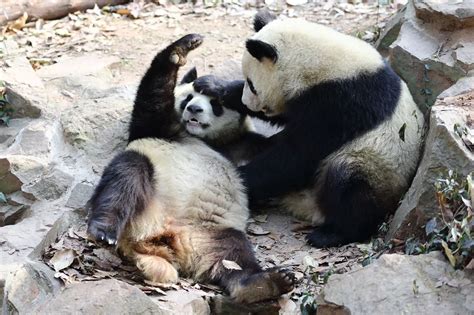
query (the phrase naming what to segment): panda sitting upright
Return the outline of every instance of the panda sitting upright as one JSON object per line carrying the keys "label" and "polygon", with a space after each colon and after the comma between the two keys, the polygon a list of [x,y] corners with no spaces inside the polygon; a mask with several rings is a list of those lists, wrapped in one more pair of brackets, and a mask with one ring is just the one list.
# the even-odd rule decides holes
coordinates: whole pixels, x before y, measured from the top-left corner
{"label": "panda sitting upright", "polygon": [[212,76],[201,77],[193,83],[196,90],[219,99],[225,104],[243,112],[284,126],[283,130],[270,138],[266,147],[247,164],[238,168],[248,190],[251,206],[276,198],[283,206],[299,216],[312,221],[316,227],[308,237],[309,243],[317,247],[334,246],[368,239],[388,214],[393,212],[410,183],[416,169],[421,150],[424,118],[414,102],[406,85],[393,71],[374,48],[364,41],[321,25],[295,19],[277,20],[267,11],[260,11],[254,19],[255,34],[247,40],[242,65],[245,81],[223,81]]}
{"label": "panda sitting upright", "polygon": [[226,108],[208,97],[195,92],[191,83],[196,76],[195,70],[191,70],[184,78],[182,84],[176,86],[178,69],[185,64],[187,53],[202,44],[202,36],[190,34],[173,43],[157,54],[142,80],[136,95],[129,131],[129,143],[125,151],[117,155],[105,169],[98,185],[89,203],[88,233],[96,240],[115,245],[128,257],[134,260],[146,278],[154,282],[171,283],[178,281],[178,274],[191,277],[196,280],[220,284],[236,301],[248,303],[275,298],[293,289],[294,277],[290,272],[278,268],[263,270],[258,264],[251,245],[244,232],[248,216],[247,197],[237,170],[230,161],[211,147],[206,142],[223,147],[239,148],[239,139],[260,139],[249,130],[245,116]]}

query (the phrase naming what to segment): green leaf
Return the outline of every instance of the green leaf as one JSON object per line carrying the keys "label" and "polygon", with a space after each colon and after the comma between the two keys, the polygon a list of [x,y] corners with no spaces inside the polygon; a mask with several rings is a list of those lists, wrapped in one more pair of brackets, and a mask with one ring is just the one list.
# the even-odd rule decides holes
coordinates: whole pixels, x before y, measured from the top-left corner
{"label": "green leaf", "polygon": [[399,132],[399,136],[402,141],[405,142],[405,135],[406,125],[407,127],[406,123],[404,123],[401,128],[400,127],[398,134]]}

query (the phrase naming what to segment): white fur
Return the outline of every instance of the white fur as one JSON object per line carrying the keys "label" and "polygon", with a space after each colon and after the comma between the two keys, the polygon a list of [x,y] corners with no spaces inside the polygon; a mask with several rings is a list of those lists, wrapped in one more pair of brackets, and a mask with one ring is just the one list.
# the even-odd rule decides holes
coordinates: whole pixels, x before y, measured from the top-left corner
{"label": "white fur", "polygon": [[171,143],[167,141],[158,139],[142,139],[131,142],[126,149],[141,153],[148,157],[154,167],[156,190],[154,201],[130,226],[130,233],[136,241],[161,233],[165,227],[167,218],[172,218],[181,224],[185,224],[199,227],[206,226],[230,227],[244,231],[248,217],[247,198],[243,186],[235,168],[232,163],[210,148],[199,139],[190,137],[179,143]]}
{"label": "white fur", "polygon": [[[235,133],[239,133],[243,126],[240,120],[240,114],[236,111],[231,110],[224,107],[222,116],[217,117],[213,112],[211,102],[211,98],[195,91],[192,83],[176,86],[174,93],[175,93],[175,108],[177,112],[182,114],[182,121],[186,127],[186,130],[191,134],[201,138],[219,138],[224,134]],[[192,105],[197,105],[204,111],[199,113],[194,114],[188,111],[187,108]],[[180,105],[185,98],[189,95],[194,96],[184,109],[185,110],[181,110]],[[202,127],[203,123],[209,125],[206,129]],[[196,119],[198,122],[188,122],[192,119]],[[245,129],[252,127],[245,125]]]}
{"label": "white fur", "polygon": [[264,59],[261,63],[246,51],[244,52],[242,66],[244,76],[252,81],[257,92],[258,100],[250,101],[254,95],[245,83],[242,101],[252,110],[259,111],[267,107],[268,115],[275,115],[283,112],[286,101],[296,96],[308,87],[322,82],[337,79],[346,79],[354,77],[363,72],[374,72],[383,66],[383,60],[379,53],[367,43],[354,37],[340,33],[328,27],[298,19],[274,20],[250,38],[262,41],[275,47],[278,53],[278,59],[275,64],[270,60]]}
{"label": "white fur", "polygon": [[[277,62],[264,58],[261,62],[245,51],[243,58],[243,71],[245,78],[251,80],[257,93],[253,94],[246,82],[241,100],[252,110],[257,111],[264,110],[268,116],[279,114],[286,111],[285,104],[300,93],[312,86],[326,81],[350,79],[362,73],[374,73],[384,65],[381,56],[373,47],[361,40],[338,32],[327,27],[301,20],[288,19],[283,21],[274,20],[250,38],[262,41],[275,47],[278,53]],[[406,85],[403,81],[401,94],[394,114],[386,121],[373,130],[355,139],[327,157],[320,165],[314,186],[300,192],[290,194],[281,199],[280,205],[299,217],[311,221],[316,225],[324,224],[324,217],[319,208],[316,194],[323,184],[328,167],[337,162],[353,163],[367,174],[368,181],[382,193],[387,192],[387,198],[399,197],[407,189],[418,162],[424,128],[424,120],[423,115],[414,102]],[[398,133],[404,124],[406,124],[403,142]]]}

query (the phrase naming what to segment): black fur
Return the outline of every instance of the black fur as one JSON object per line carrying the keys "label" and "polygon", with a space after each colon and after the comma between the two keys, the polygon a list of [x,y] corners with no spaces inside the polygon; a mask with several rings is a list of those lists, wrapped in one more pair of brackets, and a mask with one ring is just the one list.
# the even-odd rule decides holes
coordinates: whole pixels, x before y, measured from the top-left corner
{"label": "black fur", "polygon": [[[292,290],[295,279],[293,274],[285,269],[275,268],[264,270],[259,266],[251,244],[244,232],[230,228],[219,230],[214,232],[211,240],[212,246],[210,256],[215,256],[215,263],[212,269],[209,271],[208,278],[211,282],[221,285],[232,296],[240,302],[246,303],[250,303],[267,299],[279,297],[283,292],[287,292]],[[225,260],[236,263],[242,270],[229,269],[224,265],[223,260]]]}
{"label": "black fur", "polygon": [[377,204],[377,199],[372,188],[367,181],[365,174],[358,173],[357,168],[353,168],[350,164],[343,162],[330,165],[317,197],[319,205],[323,211],[325,216],[325,220],[324,225],[317,228],[307,236],[309,243],[317,247],[330,247],[367,239],[376,232],[379,224],[383,221],[386,211],[383,210],[383,205]]}
{"label": "black fur", "polygon": [[216,117],[218,117],[222,116],[224,112],[222,104],[220,104],[218,100],[214,99],[213,98],[210,102],[212,107],[213,112]]}
{"label": "black fur", "polygon": [[276,49],[276,48],[269,44],[259,40],[250,39],[246,41],[246,47],[248,52],[255,58],[260,61],[263,61],[265,57],[266,58],[270,60],[274,63],[278,60],[278,53]]}
{"label": "black fur", "polygon": [[213,75],[208,75],[197,78],[193,83],[194,87],[196,91],[214,98],[219,101],[225,107],[239,112],[243,116],[247,115],[264,120],[273,124],[283,125],[287,122],[285,116],[283,115],[271,117],[267,117],[263,112],[254,112],[250,110],[244,105],[242,104],[241,99],[245,82],[242,80],[227,81]]}
{"label": "black fur", "polygon": [[262,9],[256,14],[254,20],[254,24],[253,22],[255,32],[257,32],[261,30],[265,25],[272,21],[276,19],[276,16],[272,14],[272,13],[265,9]]}
{"label": "black fur", "polygon": [[[381,123],[391,117],[397,105],[401,91],[401,81],[389,66],[387,63],[375,73],[363,73],[353,79],[325,82],[310,88],[286,104],[287,112],[280,116],[268,118],[261,114],[252,112],[240,102],[244,81],[224,82],[217,82],[217,78],[208,77],[196,80],[193,84],[206,93],[218,86],[216,97],[221,97],[225,104],[247,114],[278,123],[284,123],[285,129],[268,140],[272,143],[266,150],[255,156],[247,165],[238,167],[248,189],[251,207],[258,203],[312,186],[318,176],[317,171],[322,160],[352,140],[375,128]],[[308,240],[317,247],[328,246],[366,239],[382,221],[384,211],[380,211],[380,205],[375,204],[371,187],[360,181],[358,174],[347,174],[343,167],[332,171],[326,187],[331,187],[320,193],[328,222],[325,226],[315,230]],[[333,184],[339,175],[341,187]]]}
{"label": "black fur", "polygon": [[[185,58],[188,52],[198,46],[202,43],[202,36],[195,34],[191,34],[185,36],[156,55],[145,75],[142,79],[137,92],[129,129],[129,142],[142,138],[153,137],[167,139],[172,139],[179,135],[183,129],[180,123],[180,119],[174,107],[175,98],[174,95],[174,88],[176,84],[178,69],[185,62]],[[174,53],[180,57],[178,64],[172,63],[169,57]]]}
{"label": "black fur", "polygon": [[[126,224],[131,218],[145,209],[155,193],[155,188],[158,183],[154,183],[154,167],[147,157],[133,151],[125,151],[114,158],[106,168],[89,204],[88,232],[97,240],[116,245]],[[213,282],[223,286],[239,302],[253,302],[277,297],[291,290],[295,281],[293,274],[284,270],[275,269],[263,271],[258,264],[251,245],[244,232],[229,228],[213,228],[205,230],[204,234],[210,236],[210,240],[199,255],[208,264],[211,259],[215,260],[204,280]],[[196,47],[203,41],[199,35],[188,35],[169,46],[156,56],[141,82],[137,94],[131,120],[129,141],[150,137],[166,139],[172,141],[177,141],[190,135],[184,133],[174,106],[174,92],[178,67],[184,65],[187,52]],[[223,265],[223,259],[237,263],[244,270],[230,270]],[[171,238],[157,238],[165,245],[171,246]],[[222,106],[217,103],[212,106],[216,115],[222,110]]]}
{"label": "black fur", "polygon": [[186,73],[183,77],[180,82],[180,84],[183,84],[190,83],[197,79],[197,72],[196,67],[194,67]]}
{"label": "black fur", "polygon": [[181,111],[185,111],[184,110],[189,102],[192,100],[193,96],[194,95],[190,94],[180,103],[180,107]]}
{"label": "black fur", "polygon": [[153,166],[147,157],[134,151],[125,151],[116,156],[105,169],[98,185],[88,203],[89,214],[88,223],[88,232],[98,240],[110,244],[115,244],[124,228],[127,221],[136,214],[145,209],[152,197],[153,197],[155,184],[153,176],[154,172]]}
{"label": "black fur", "polygon": [[[153,166],[147,157],[131,151],[125,151],[116,156],[105,169],[98,186],[89,202],[88,232],[98,241],[104,241],[110,244],[116,243],[120,236],[127,221],[138,212],[144,209],[154,192],[153,173]],[[195,34],[190,34],[177,41],[156,55],[139,86],[136,97],[129,129],[129,142],[146,137],[154,137],[166,139],[177,139],[183,130],[180,119],[174,107],[174,89],[176,82],[178,69],[185,61],[187,53],[202,43],[202,36]],[[170,55],[179,57],[177,63],[171,62]]]}

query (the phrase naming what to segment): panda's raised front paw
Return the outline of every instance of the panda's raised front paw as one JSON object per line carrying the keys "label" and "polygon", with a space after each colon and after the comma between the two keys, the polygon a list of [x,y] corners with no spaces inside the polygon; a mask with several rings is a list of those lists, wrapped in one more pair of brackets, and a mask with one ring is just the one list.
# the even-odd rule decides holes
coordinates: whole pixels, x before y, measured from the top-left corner
{"label": "panda's raised front paw", "polygon": [[193,83],[194,89],[198,92],[205,95],[215,98],[219,101],[221,101],[225,93],[227,81],[223,80],[216,76],[212,75],[206,75],[196,79]]}
{"label": "panda's raised front paw", "polygon": [[183,66],[187,63],[186,57],[188,53],[201,45],[203,41],[203,36],[198,34],[188,34],[181,38],[176,41],[169,46],[171,50],[170,57],[169,57],[171,62],[179,66]]}
{"label": "panda's raised front paw", "polygon": [[107,245],[113,245],[113,246],[117,245],[118,237],[118,230],[116,225],[112,224],[105,224],[102,220],[98,219],[90,219],[88,223],[88,227],[87,232],[94,240],[100,243]]}

